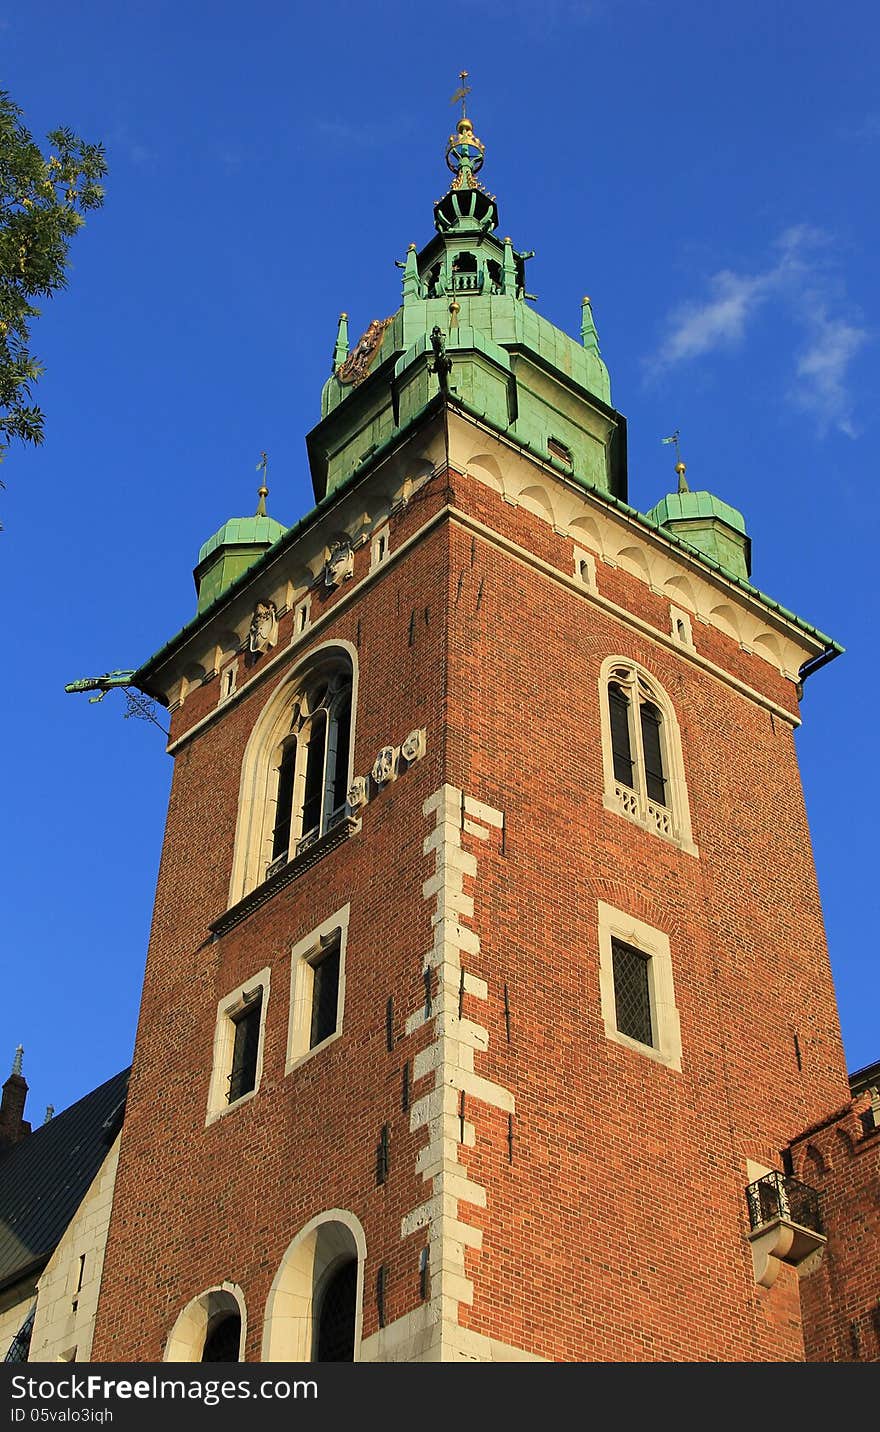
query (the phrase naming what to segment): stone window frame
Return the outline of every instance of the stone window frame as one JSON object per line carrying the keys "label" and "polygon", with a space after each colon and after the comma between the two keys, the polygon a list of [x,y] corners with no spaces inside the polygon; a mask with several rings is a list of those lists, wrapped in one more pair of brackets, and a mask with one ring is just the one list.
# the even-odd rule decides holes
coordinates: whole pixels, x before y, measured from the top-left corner
{"label": "stone window frame", "polygon": [[222,1284],[206,1289],[191,1300],[177,1317],[168,1335],[162,1357],[162,1362],[200,1362],[211,1321],[219,1315],[238,1314],[241,1326],[239,1350],[239,1361],[243,1360],[247,1331],[247,1315],[244,1295],[240,1285],[225,1280]]}
{"label": "stone window frame", "polygon": [[593,591],[597,591],[596,566],[595,554],[575,546],[574,551],[574,574],[577,580],[587,589]]}
{"label": "stone window frame", "polygon": [[[320,644],[307,653],[282,677],[257,720],[247,743],[242,763],[235,840],[227,907],[232,907],[266,881],[275,866],[283,863],[272,858],[280,752],[285,741],[289,739],[294,708],[305,687],[323,666],[345,665],[351,677],[351,702],[348,759],[342,787],[347,793],[352,779],[357,713],[358,663],[356,648],[348,641],[334,640]],[[287,864],[297,857],[293,824]],[[326,833],[322,809],[322,833]]]}
{"label": "stone window frame", "polygon": [[294,606],[291,641],[294,642],[307,631],[311,623],[311,594],[307,594],[303,599],[297,602]]}
{"label": "stone window frame", "polygon": [[[270,992],[270,968],[266,968],[244,981],[218,1001],[213,1046],[212,1065],[205,1122],[206,1127],[236,1110],[253,1099],[259,1091],[262,1076],[265,1041],[265,1024]],[[236,1018],[259,991],[261,991],[260,1026],[254,1086],[231,1103],[228,1102],[228,1080],[232,1070]]]}
{"label": "stone window frame", "polygon": [[[606,810],[623,816],[642,828],[675,844],[684,852],[698,857],[699,852],[693,838],[680,729],[672,702],[654,675],[632,658],[616,655],[604,659],[599,676],[600,727],[603,769],[603,805]],[[630,731],[636,784],[631,788],[623,785],[615,776],[608,688],[611,683],[630,688],[630,712],[635,708],[635,698],[648,701],[659,710],[661,718],[661,748],[668,801],[664,807],[649,799],[647,794],[639,722],[632,722]]]}
{"label": "stone window frame", "polygon": [[390,555],[390,526],[389,522],[384,522],[374,533],[371,539],[370,558],[370,573],[387,561]]}
{"label": "stone window frame", "polygon": [[694,648],[694,642],[691,616],[685,611],[673,605],[670,605],[670,613],[671,633],[682,645]]}
{"label": "stone window frame", "polygon": [[218,706],[223,704],[237,694],[237,680],[238,660],[237,655],[219,669],[219,683]]}
{"label": "stone window frame", "polygon": [[348,1210],[336,1208],[323,1211],[311,1219],[293,1239],[283,1256],[272,1283],[265,1307],[261,1356],[263,1362],[310,1362],[314,1353],[317,1316],[320,1312],[320,1291],[333,1267],[343,1260],[357,1259],[358,1277],[355,1302],[354,1361],[360,1361],[366,1260],[367,1252],[364,1230],[358,1218]]}
{"label": "stone window frame", "polygon": [[[285,1076],[323,1051],[342,1036],[344,1015],[346,971],[346,951],[351,905],[347,903],[293,945],[291,951],[291,980]],[[313,1002],[314,966],[336,941],[339,948],[339,965],[336,1025],[334,1031],[314,1045],[310,1044]]]}
{"label": "stone window frame", "polygon": [[[628,913],[600,900],[598,904],[599,978],[601,1008],[606,1038],[679,1073],[682,1067],[682,1050],[679,1012],[676,1006],[670,941],[665,933]],[[621,1032],[617,1027],[612,941],[619,941],[646,956],[653,1039],[653,1045],[646,1045]]]}

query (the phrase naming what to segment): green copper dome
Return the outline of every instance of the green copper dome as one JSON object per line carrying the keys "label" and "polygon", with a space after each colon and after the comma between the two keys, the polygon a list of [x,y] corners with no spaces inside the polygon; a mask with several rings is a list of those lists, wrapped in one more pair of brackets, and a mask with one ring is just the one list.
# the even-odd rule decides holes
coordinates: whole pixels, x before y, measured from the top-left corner
{"label": "green copper dome", "polygon": [[690,491],[684,483],[684,463],[679,464],[681,488],[677,493],[666,494],[646,515],[649,520],[668,530],[711,559],[731,575],[747,581],[751,568],[751,545],[743,514],[708,491]]}
{"label": "green copper dome", "polygon": [[197,613],[201,614],[251,566],[288,530],[285,526],[266,514],[265,503],[268,490],[263,484],[259,491],[259,502],[256,514],[252,516],[231,518],[201,546],[193,575],[198,597]]}

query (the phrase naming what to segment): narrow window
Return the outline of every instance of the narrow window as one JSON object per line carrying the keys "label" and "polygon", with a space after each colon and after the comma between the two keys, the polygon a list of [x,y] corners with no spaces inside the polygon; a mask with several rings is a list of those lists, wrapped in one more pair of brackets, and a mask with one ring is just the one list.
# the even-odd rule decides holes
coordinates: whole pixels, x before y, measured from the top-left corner
{"label": "narrow window", "polygon": [[629,788],[634,788],[632,751],[631,746],[629,718],[630,703],[627,695],[616,683],[610,683],[608,689],[614,775],[616,779]]}
{"label": "narrow window", "polygon": [[666,779],[664,770],[660,727],[662,718],[658,708],[649,702],[642,702],[640,709],[641,728],[647,793],[649,798],[661,805],[666,806]]}
{"label": "narrow window", "polygon": [[612,938],[612,952],[615,1007],[617,1028],[620,1033],[645,1045],[653,1046],[652,1024],[648,970],[649,958],[643,952]]}
{"label": "narrow window", "polygon": [[289,853],[294,781],[296,769],[297,746],[295,740],[288,740],[284,747],[279,768],[276,804],[276,815],[272,843],[272,862]]}
{"label": "narrow window", "polygon": [[240,1012],[231,1017],[235,1027],[231,1073],[229,1077],[228,1103],[231,1104],[255,1088],[261,1024],[262,989],[258,989]]}
{"label": "narrow window", "polygon": [[306,763],[301,821],[303,840],[319,832],[325,770],[327,724],[326,713],[319,711],[312,720],[306,750]]}
{"label": "narrow window", "polygon": [[334,815],[346,805],[348,786],[349,753],[351,718],[351,692],[349,688],[343,694],[334,710],[328,756],[329,792],[328,816]]}
{"label": "narrow window", "polygon": [[337,1020],[340,962],[340,946],[338,940],[313,962],[312,1004],[309,1047],[314,1048],[337,1029]]}

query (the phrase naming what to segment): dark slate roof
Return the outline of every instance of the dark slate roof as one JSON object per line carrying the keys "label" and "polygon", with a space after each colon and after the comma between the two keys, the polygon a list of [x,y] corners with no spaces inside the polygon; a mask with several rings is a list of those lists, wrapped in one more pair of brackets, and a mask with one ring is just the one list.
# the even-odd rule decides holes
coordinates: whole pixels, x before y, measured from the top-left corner
{"label": "dark slate roof", "polygon": [[17,1143],[0,1160],[0,1288],[44,1267],[86,1194],[120,1129],[130,1069],[126,1068]]}

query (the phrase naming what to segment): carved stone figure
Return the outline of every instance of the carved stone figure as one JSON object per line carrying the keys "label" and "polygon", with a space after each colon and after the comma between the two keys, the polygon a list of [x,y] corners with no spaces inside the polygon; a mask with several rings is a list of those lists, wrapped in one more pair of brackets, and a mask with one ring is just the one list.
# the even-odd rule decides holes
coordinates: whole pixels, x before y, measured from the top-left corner
{"label": "carved stone figure", "polygon": [[401,745],[401,755],[407,764],[411,764],[422,757],[425,753],[426,735],[424,728],[420,728],[410,732]]}
{"label": "carved stone figure", "polygon": [[359,776],[353,779],[349,787],[347,794],[347,802],[350,809],[357,809],[366,804],[367,800],[367,778]]}
{"label": "carved stone figure", "polygon": [[331,553],[325,564],[324,575],[325,586],[330,589],[334,589],[344,581],[352,577],[353,573],[354,553],[349,543],[341,543]]}
{"label": "carved stone figure", "polygon": [[277,642],[278,630],[277,611],[274,603],[270,601],[259,601],[255,608],[250,626],[248,642],[249,650],[253,653],[265,652],[275,646]]}
{"label": "carved stone figure", "polygon": [[373,780],[377,785],[382,785],[395,778],[395,748],[391,746],[385,746],[377,755],[371,772]]}

